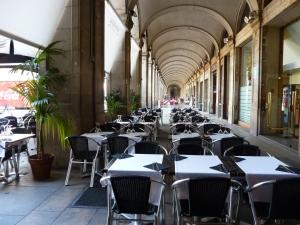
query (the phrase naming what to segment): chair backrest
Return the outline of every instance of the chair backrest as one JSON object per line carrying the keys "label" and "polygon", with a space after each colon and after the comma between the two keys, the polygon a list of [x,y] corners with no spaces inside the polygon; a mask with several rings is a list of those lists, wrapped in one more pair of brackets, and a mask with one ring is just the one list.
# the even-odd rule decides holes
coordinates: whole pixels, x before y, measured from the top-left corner
{"label": "chair backrest", "polygon": [[123,153],[128,146],[129,145],[129,141],[128,137],[118,136],[111,136],[107,138],[108,146],[109,154],[110,152],[109,158],[110,160],[112,155],[120,153]]}
{"label": "chair backrest", "polygon": [[160,152],[160,148],[158,144],[159,143],[151,142],[139,142],[135,144],[135,153],[138,154],[159,154],[163,152]]}
{"label": "chair backrest", "polygon": [[115,131],[115,132],[120,130],[121,128],[121,124],[119,123],[112,122],[108,122],[107,124],[106,122],[106,126],[109,130],[110,128],[110,131]]}
{"label": "chair backrest", "polygon": [[146,115],[144,118],[144,121],[147,122],[154,122],[155,121],[155,117],[153,116]]}
{"label": "chair backrest", "polygon": [[5,126],[9,124],[9,119],[5,118],[0,118],[0,126]]}
{"label": "chair backrest", "polygon": [[30,134],[31,132],[32,131],[26,128],[20,127],[16,127],[18,128],[14,128],[10,131],[14,134]]}
{"label": "chair backrest", "polygon": [[211,123],[208,123],[203,125],[203,130],[204,134],[213,133],[217,133],[220,128],[220,125]]}
{"label": "chair backrest", "polygon": [[300,178],[287,178],[289,179],[277,180],[273,185],[273,189],[272,200],[269,213],[269,218],[274,219],[300,219],[300,183]]}
{"label": "chair backrest", "polygon": [[18,125],[17,117],[11,116],[6,116],[5,118],[9,120],[8,126],[9,125],[11,125],[13,127],[17,127]]}
{"label": "chair backrest", "polygon": [[176,124],[175,127],[175,132],[182,133],[183,132],[188,128],[186,124]]}
{"label": "chair backrest", "polygon": [[177,123],[179,121],[180,117],[178,115],[174,115],[172,118],[172,122],[175,123]]}
{"label": "chair backrest", "polygon": [[74,158],[74,159],[81,160],[93,160],[94,157],[96,153],[95,151],[90,151],[89,149],[88,138],[84,136],[71,136],[67,138],[71,147]]}
{"label": "chair backrest", "polygon": [[202,145],[202,139],[199,137],[194,137],[192,138],[181,138],[179,142],[179,144],[181,144],[192,143]]}
{"label": "chair backrest", "polygon": [[143,124],[135,123],[137,124],[133,124],[133,129],[137,132],[144,132],[145,130],[145,125]]}
{"label": "chair backrest", "polygon": [[224,212],[226,200],[230,187],[231,183],[229,178],[215,177],[213,178],[209,178],[193,179],[189,181],[189,202],[190,216],[218,217],[224,217]]}
{"label": "chair backrest", "polygon": [[224,152],[229,148],[237,145],[241,145],[244,141],[244,139],[240,137],[226,137],[228,138],[223,138],[220,140],[221,150],[221,155],[224,155]]}
{"label": "chair backrest", "polygon": [[177,148],[177,152],[178,154],[191,155],[204,155],[205,153],[204,149],[203,149],[202,145],[194,143],[187,143],[183,144],[179,144]]}
{"label": "chair backrest", "polygon": [[247,144],[239,144],[234,146],[223,154],[225,154],[227,156],[260,156],[261,154],[261,152],[258,146]]}
{"label": "chair backrest", "polygon": [[36,123],[35,116],[31,115],[31,116],[26,117],[23,122],[25,127],[26,128],[30,130],[31,130],[32,133],[36,134]]}
{"label": "chair backrest", "polygon": [[118,213],[141,214],[146,214],[148,210],[149,194],[150,193],[151,181],[149,177],[137,176],[128,176],[124,177],[111,177],[110,180],[116,203],[117,207]]}
{"label": "chair backrest", "polygon": [[134,118],[131,116],[127,116],[123,115],[122,117],[121,115],[121,120],[125,122],[133,122]]}

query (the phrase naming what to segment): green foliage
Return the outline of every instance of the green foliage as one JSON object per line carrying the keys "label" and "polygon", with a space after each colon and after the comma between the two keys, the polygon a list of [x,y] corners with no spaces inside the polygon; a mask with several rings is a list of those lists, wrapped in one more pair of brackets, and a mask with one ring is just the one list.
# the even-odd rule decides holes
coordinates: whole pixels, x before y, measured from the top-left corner
{"label": "green foliage", "polygon": [[[57,137],[62,147],[65,148],[65,138],[72,133],[73,128],[70,120],[65,118],[62,113],[56,96],[52,91],[62,86],[65,81],[65,77],[61,74],[60,74],[58,69],[52,65],[55,56],[63,55],[64,51],[55,47],[59,42],[53,42],[44,49],[39,50],[34,58],[23,63],[17,66],[11,70],[12,73],[18,71],[26,72],[31,74],[33,79],[22,82],[13,87],[12,89],[22,96],[24,101],[35,113],[37,125],[37,132],[38,144],[37,148],[39,157],[43,157],[44,153],[44,138],[48,138],[49,134],[52,138]],[[43,65],[46,69],[40,69]]]}
{"label": "green foliage", "polygon": [[129,108],[131,112],[132,112],[138,109],[140,105],[140,95],[136,94],[132,89],[131,91],[129,101]]}
{"label": "green foliage", "polygon": [[107,95],[105,99],[107,103],[108,114],[110,115],[111,119],[114,119],[120,110],[122,106],[121,98],[120,95],[120,91],[118,90],[113,90]]}

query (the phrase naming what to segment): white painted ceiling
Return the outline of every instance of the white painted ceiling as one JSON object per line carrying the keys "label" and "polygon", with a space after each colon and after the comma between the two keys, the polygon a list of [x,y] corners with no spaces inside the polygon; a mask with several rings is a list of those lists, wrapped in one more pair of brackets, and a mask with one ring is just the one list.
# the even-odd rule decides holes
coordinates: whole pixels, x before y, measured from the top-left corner
{"label": "white painted ceiling", "polygon": [[176,84],[182,87],[194,73],[206,60],[209,61],[213,56],[217,54],[222,44],[224,33],[227,35],[235,35],[240,11],[247,5],[246,0],[137,0],[139,15],[139,24],[141,34],[147,33],[148,43],[148,47],[152,52],[152,56],[155,60],[167,86]]}

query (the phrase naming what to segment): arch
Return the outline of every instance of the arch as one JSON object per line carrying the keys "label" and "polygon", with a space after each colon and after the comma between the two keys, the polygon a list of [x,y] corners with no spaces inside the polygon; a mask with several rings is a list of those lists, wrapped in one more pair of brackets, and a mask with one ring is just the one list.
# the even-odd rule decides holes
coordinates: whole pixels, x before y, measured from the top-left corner
{"label": "arch", "polygon": [[246,1],[248,4],[251,11],[258,11],[259,10],[259,6],[257,0],[246,0]]}
{"label": "arch", "polygon": [[157,39],[162,35],[168,32],[176,30],[182,30],[180,29],[187,30],[185,29],[191,30],[202,33],[204,35],[211,41],[217,50],[218,52],[219,50],[219,46],[216,39],[208,32],[201,28],[194,26],[186,25],[182,25],[180,26],[176,26],[168,28],[154,35],[150,41],[150,46],[152,46],[153,42]]}
{"label": "arch", "polygon": [[184,84],[177,80],[171,80],[169,86],[168,84],[167,88],[173,84],[177,85],[182,88],[184,85]]}
{"label": "arch", "polygon": [[164,67],[170,65],[170,64],[175,65],[184,65],[190,68],[193,68],[194,70],[197,69],[197,66],[194,65],[188,62],[177,60],[173,60],[168,62],[166,63],[165,63],[162,65],[160,65],[160,69],[163,70]]}
{"label": "arch", "polygon": [[[181,11],[185,8],[187,9],[194,8],[192,9],[196,8],[200,11],[209,15],[210,15],[217,20],[216,21],[220,23],[227,31],[229,35],[233,35],[233,30],[227,20],[221,15],[217,12],[213,10],[202,6],[189,4],[183,4],[181,5],[171,6],[167,8],[165,8],[155,13],[147,20],[142,29],[142,34],[150,24],[159,17],[164,15],[168,13]],[[257,0],[246,0],[249,2],[255,1]]]}
{"label": "arch", "polygon": [[[196,52],[192,50],[184,48],[178,48],[176,49],[172,49],[165,51],[157,57],[157,61],[158,63],[161,58],[162,57],[166,54],[172,52],[182,51],[186,51],[191,52],[198,56],[202,63],[203,63],[203,58]],[[196,61],[195,60],[195,59],[191,57],[183,55],[173,55],[176,56],[185,56],[185,57],[190,59],[198,64],[200,63]]]}
{"label": "arch", "polygon": [[176,39],[169,41],[158,46],[157,49],[157,50],[171,43],[180,41],[184,41],[196,44],[197,45],[204,51],[208,59],[210,60],[210,56],[207,49],[201,44],[195,41],[187,39]]}

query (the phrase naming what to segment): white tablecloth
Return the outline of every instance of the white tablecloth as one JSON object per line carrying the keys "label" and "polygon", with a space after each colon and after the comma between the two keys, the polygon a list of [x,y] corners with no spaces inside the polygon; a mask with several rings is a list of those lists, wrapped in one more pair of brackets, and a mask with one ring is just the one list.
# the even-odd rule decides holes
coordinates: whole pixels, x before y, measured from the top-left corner
{"label": "white tablecloth", "polygon": [[178,133],[180,134],[173,135],[171,136],[173,145],[173,147],[177,147],[179,144],[180,139],[185,138],[190,138],[199,137],[201,136],[197,133]]}
{"label": "white tablecloth", "polygon": [[0,157],[3,157],[5,154],[5,148],[9,147],[11,145],[16,145],[20,146],[27,143],[28,139],[35,136],[35,134],[13,134],[11,135],[0,135],[0,145],[4,148],[0,148]]}
{"label": "white tablecloth", "polygon": [[[217,156],[210,156],[190,155],[183,155],[187,157],[187,158],[179,161],[175,161],[175,179],[178,180],[188,178],[199,178],[212,176],[217,177],[230,177],[230,173],[225,173],[209,168],[221,164],[223,164]],[[180,199],[187,199],[188,197],[188,188],[187,184],[185,184],[178,187],[179,192],[178,193]]]}
{"label": "white tablecloth", "polygon": [[[241,156],[246,159],[236,164],[245,172],[248,185],[251,186],[259,182],[275,179],[279,179],[284,178],[299,176],[299,175],[283,172],[275,169],[280,165],[287,165],[274,157],[265,156],[267,157],[261,156]],[[270,202],[272,194],[272,189],[270,184],[253,191],[253,197],[254,201]]]}
{"label": "white tablecloth", "polygon": [[[84,136],[85,136],[94,140],[101,145],[104,140],[106,140],[106,136],[102,136],[101,133],[103,132],[99,132],[97,133],[85,133],[81,135]],[[89,150],[97,150],[97,144],[92,141],[89,140],[88,144],[89,146]]]}
{"label": "white tablecloth", "polygon": [[[148,165],[156,162],[158,163],[162,163],[163,159],[163,155],[157,154],[133,154],[134,157],[132,157],[124,159],[117,159],[108,170],[107,175],[110,176],[144,176],[149,177],[153,180],[160,182],[162,182],[162,176],[160,172],[158,171],[152,170],[145,167],[143,166]],[[160,185],[156,183],[152,183],[151,186],[150,193],[150,197],[149,201],[152,203],[157,204],[159,200],[159,196],[158,194],[160,190],[161,186]]]}

